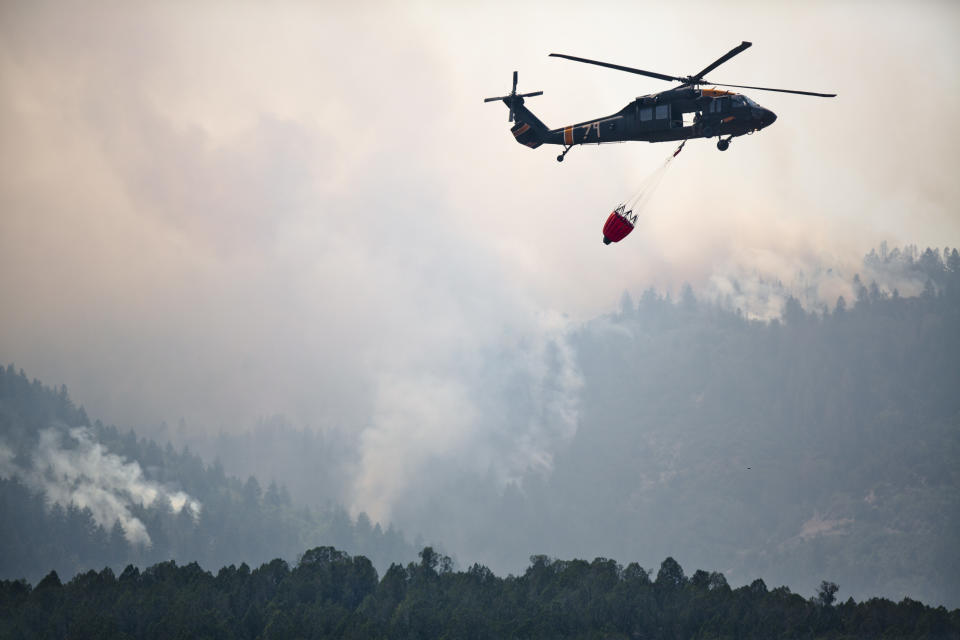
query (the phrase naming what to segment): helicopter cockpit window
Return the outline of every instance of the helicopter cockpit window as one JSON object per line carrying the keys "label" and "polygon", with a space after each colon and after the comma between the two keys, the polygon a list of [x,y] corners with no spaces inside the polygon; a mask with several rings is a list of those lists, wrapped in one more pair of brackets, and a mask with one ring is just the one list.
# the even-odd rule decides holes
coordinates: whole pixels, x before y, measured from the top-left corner
{"label": "helicopter cockpit window", "polygon": [[754,107],[759,107],[759,105],[750,98],[746,96],[742,96],[745,101],[749,106]]}
{"label": "helicopter cockpit window", "polygon": [[743,107],[747,106],[746,102],[743,96],[735,96],[731,99],[733,107]]}
{"label": "helicopter cockpit window", "polygon": [[651,120],[653,116],[653,109],[650,107],[640,108],[640,121],[645,122]]}

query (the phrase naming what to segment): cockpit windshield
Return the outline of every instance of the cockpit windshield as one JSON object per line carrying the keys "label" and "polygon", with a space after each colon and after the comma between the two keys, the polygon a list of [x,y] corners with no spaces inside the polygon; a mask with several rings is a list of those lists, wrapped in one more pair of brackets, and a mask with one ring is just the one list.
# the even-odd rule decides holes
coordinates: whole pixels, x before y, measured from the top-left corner
{"label": "cockpit windshield", "polygon": [[759,105],[747,96],[742,96],[745,101],[748,105],[752,107],[759,108]]}

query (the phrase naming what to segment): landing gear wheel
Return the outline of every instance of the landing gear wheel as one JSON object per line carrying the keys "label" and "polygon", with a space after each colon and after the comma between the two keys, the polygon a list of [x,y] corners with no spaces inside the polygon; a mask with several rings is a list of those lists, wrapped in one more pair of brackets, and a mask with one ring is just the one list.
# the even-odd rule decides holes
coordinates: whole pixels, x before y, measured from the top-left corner
{"label": "landing gear wheel", "polygon": [[570,145],[565,147],[563,153],[557,156],[557,158],[556,158],[558,162],[562,162],[563,161],[566,154],[572,149],[573,145]]}
{"label": "landing gear wheel", "polygon": [[564,159],[564,154],[560,154],[562,155],[558,155],[556,159],[558,162],[562,162]]}
{"label": "landing gear wheel", "polygon": [[730,144],[730,140],[729,139],[723,140],[725,139],[720,139],[719,141],[718,139],[717,147],[720,151],[724,151],[728,149]]}

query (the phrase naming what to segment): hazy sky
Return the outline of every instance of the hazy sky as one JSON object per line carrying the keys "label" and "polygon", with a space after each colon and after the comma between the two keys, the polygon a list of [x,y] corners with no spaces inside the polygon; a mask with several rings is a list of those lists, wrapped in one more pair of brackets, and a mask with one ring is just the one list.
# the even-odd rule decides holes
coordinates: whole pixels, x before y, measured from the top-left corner
{"label": "hazy sky", "polygon": [[[848,280],[862,254],[878,244],[960,245],[960,122],[960,6],[955,3],[779,3],[687,4],[683,10],[642,3],[418,3],[65,3],[3,2],[0,19],[0,362],[13,363],[50,384],[65,383],[91,416],[126,427],[185,419],[192,428],[247,428],[258,418],[279,413],[302,425],[362,431],[355,505],[383,515],[389,511],[391,458],[406,447],[405,467],[452,452],[479,465],[498,461],[505,477],[550,461],[551,446],[576,427],[577,365],[563,358],[562,397],[539,397],[530,423],[518,432],[498,417],[496,379],[511,375],[542,381],[544,353],[563,353],[568,325],[612,309],[623,290],[678,289],[684,281],[707,293],[737,274],[762,273],[791,282],[821,265],[838,267]],[[747,91],[779,116],[775,126],[719,152],[712,141],[692,141],[677,159],[631,237],[609,248],[600,242],[603,219],[674,147],[642,143],[576,148],[558,165],[555,146],[532,151],[513,142],[503,104],[482,104],[482,98],[509,92],[512,71],[519,70],[521,91],[544,90],[527,104],[551,128],[612,113],[636,96],[669,88],[659,81],[547,57],[551,51],[579,55],[676,75],[694,73],[744,39],[755,45],[710,75],[717,81],[839,93],[834,100]],[[845,290],[842,278],[820,293],[828,303]]]}

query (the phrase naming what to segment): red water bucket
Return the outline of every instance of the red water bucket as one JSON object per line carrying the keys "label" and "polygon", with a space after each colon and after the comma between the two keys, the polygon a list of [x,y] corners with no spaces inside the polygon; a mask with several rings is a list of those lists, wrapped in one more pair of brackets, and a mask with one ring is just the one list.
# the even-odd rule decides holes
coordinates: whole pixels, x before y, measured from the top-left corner
{"label": "red water bucket", "polygon": [[618,242],[624,238],[634,229],[634,225],[617,210],[610,214],[605,223],[603,229],[603,240],[606,245],[612,242]]}

